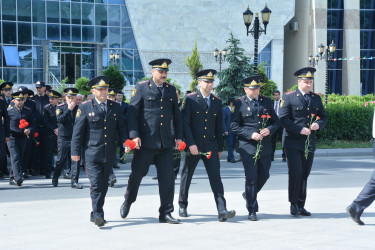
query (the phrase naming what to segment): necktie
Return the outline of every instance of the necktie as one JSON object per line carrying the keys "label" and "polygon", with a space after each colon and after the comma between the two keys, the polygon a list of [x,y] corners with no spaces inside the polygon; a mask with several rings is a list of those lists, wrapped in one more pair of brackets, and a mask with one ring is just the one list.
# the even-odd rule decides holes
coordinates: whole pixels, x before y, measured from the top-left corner
{"label": "necktie", "polygon": [[106,107],[105,103],[100,103],[100,105],[104,113],[106,113]]}
{"label": "necktie", "polygon": [[204,98],[206,107],[206,111],[207,110],[209,109],[208,100],[207,98]]}
{"label": "necktie", "polygon": [[308,105],[310,101],[310,95],[309,94],[305,94],[304,96],[305,104]]}
{"label": "necktie", "polygon": [[163,95],[163,88],[162,87],[158,87],[158,88],[160,95]]}

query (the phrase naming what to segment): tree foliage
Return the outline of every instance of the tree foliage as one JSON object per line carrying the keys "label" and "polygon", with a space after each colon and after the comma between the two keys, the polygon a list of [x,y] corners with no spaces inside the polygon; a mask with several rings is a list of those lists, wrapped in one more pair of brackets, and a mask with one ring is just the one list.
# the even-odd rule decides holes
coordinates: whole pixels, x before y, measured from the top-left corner
{"label": "tree foliage", "polygon": [[188,68],[189,68],[190,72],[190,76],[191,76],[193,80],[190,84],[190,89],[192,92],[196,92],[197,91],[197,87],[196,87],[198,83],[196,75],[197,72],[203,69],[203,66],[200,61],[200,57],[197,48],[197,41],[196,39],[194,46],[194,47],[192,50],[192,54],[190,57],[186,57],[184,60],[185,63]]}
{"label": "tree foliage", "polygon": [[84,95],[88,95],[91,94],[91,89],[87,84],[89,81],[89,79],[85,77],[81,77],[76,80],[75,88],[77,88],[78,89],[80,94]]}
{"label": "tree foliage", "polygon": [[108,66],[107,70],[103,71],[103,73],[105,76],[109,76],[110,80],[109,84],[111,89],[112,88],[119,90],[122,90],[126,84],[124,75],[118,70],[117,66],[111,65],[109,66]]}

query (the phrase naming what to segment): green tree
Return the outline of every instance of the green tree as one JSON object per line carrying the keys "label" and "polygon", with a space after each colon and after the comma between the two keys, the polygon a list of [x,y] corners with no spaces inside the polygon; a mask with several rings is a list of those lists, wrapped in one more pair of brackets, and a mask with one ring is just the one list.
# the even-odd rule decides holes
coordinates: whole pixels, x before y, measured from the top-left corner
{"label": "green tree", "polygon": [[203,69],[203,66],[200,61],[200,57],[197,48],[197,41],[196,39],[194,47],[192,50],[192,54],[190,57],[186,57],[184,60],[184,61],[186,65],[189,69],[190,70],[190,74],[193,80],[190,84],[190,89],[192,92],[196,92],[197,90],[196,85],[197,87],[198,81],[196,76],[195,76],[197,72]]}
{"label": "green tree", "polygon": [[243,84],[241,80],[249,76],[253,75],[253,70],[250,64],[250,58],[244,54],[244,49],[239,47],[240,40],[235,38],[232,33],[231,36],[226,42],[230,45],[226,48],[228,49],[228,53],[226,57],[226,60],[229,64],[228,68],[225,69],[218,73],[218,78],[220,79],[220,83],[217,87],[218,96],[223,100],[223,104],[227,102],[229,98],[237,98],[240,96],[244,95],[243,88]]}
{"label": "green tree", "polygon": [[87,84],[89,81],[89,79],[85,77],[81,77],[76,80],[75,88],[77,88],[78,89],[80,94],[84,95],[88,95],[91,94],[91,89]]}
{"label": "green tree", "polygon": [[262,76],[261,77],[261,83],[260,94],[271,98],[272,100],[273,98],[273,90],[274,92],[277,88],[277,86],[275,82],[271,80],[268,79],[266,73],[265,68],[263,63],[262,63],[258,65],[258,75]]}
{"label": "green tree", "polygon": [[111,65],[109,66],[108,66],[107,70],[103,71],[103,74],[110,77],[110,83],[109,81],[110,88],[114,88],[118,90],[122,90],[126,84],[124,75],[120,72],[116,66]]}
{"label": "green tree", "polygon": [[2,79],[0,79],[0,84],[1,84],[6,81]]}

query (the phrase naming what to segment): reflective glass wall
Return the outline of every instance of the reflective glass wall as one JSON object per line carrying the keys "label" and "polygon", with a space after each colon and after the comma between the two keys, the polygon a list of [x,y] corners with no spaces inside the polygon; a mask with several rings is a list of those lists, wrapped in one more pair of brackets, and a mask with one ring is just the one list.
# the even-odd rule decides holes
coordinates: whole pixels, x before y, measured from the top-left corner
{"label": "reflective glass wall", "polygon": [[[75,79],[82,76],[90,78],[95,77],[100,62],[104,71],[110,64],[116,64],[125,76],[127,84],[133,84],[141,79],[144,74],[138,50],[124,0],[0,0],[0,7],[0,54],[0,78],[20,84],[30,84],[43,79],[46,66],[42,61],[47,59],[49,71],[60,81],[66,77],[73,78],[68,80],[73,84]],[[112,53],[119,52],[119,60],[112,62],[108,56]],[[13,60],[17,57],[19,58],[19,64]],[[11,48],[16,46],[16,52]]]}

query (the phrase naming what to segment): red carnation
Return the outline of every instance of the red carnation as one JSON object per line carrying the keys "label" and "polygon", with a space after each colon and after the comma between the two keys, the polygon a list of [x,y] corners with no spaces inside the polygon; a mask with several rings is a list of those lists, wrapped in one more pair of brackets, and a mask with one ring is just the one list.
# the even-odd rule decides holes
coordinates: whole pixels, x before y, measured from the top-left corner
{"label": "red carnation", "polygon": [[320,120],[320,117],[318,116],[317,115],[316,120]]}
{"label": "red carnation", "polygon": [[207,156],[206,154],[207,159],[210,159],[212,155],[212,151],[210,151],[209,151]]}
{"label": "red carnation", "polygon": [[179,151],[183,151],[186,147],[186,143],[184,142],[178,142],[178,149]]}
{"label": "red carnation", "polygon": [[262,115],[261,118],[263,119],[267,118],[267,115]]}
{"label": "red carnation", "polygon": [[267,115],[267,118],[270,119],[272,117],[269,115]]}
{"label": "red carnation", "polygon": [[39,136],[38,132],[35,132],[34,134],[34,138],[37,138]]}
{"label": "red carnation", "polygon": [[125,144],[125,147],[127,147],[131,150],[133,150],[135,148],[136,144],[137,143],[129,139],[127,139],[124,144]]}
{"label": "red carnation", "polygon": [[316,114],[311,114],[312,117],[316,116],[314,115]]}
{"label": "red carnation", "polygon": [[36,142],[36,146],[39,146],[40,144],[40,142]]}

